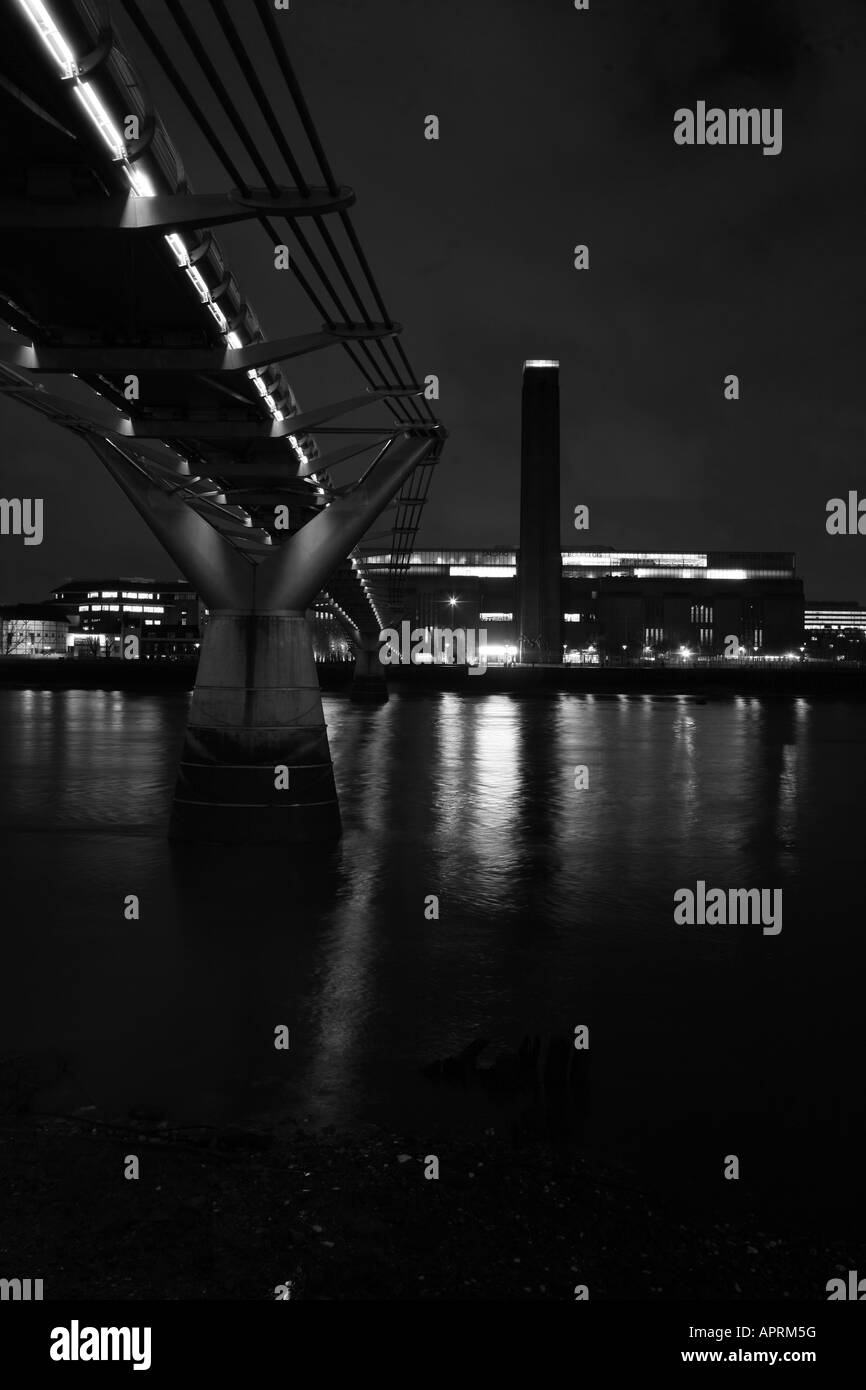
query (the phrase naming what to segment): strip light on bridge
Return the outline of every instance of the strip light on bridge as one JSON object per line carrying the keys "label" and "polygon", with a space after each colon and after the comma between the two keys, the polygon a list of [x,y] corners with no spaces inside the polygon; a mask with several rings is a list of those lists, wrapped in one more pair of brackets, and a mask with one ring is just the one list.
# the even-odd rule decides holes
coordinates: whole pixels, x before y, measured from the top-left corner
{"label": "strip light on bridge", "polygon": [[[158,194],[152,181],[147,174],[140,170],[134,169],[125,163],[124,170],[132,188],[136,195],[142,197],[154,197]],[[120,157],[125,160],[125,149]],[[165,240],[169,240],[166,235]]]}
{"label": "strip light on bridge", "polygon": [[114,160],[121,161],[125,156],[125,146],[119,131],[113,125],[109,115],[91,86],[85,82],[78,81],[73,89],[74,94],[97,129],[111,153]]}
{"label": "strip light on bridge", "polygon": [[188,263],[188,252],[182,239],[177,233],[173,233],[166,236],[165,240],[173,252],[179,266],[184,268]]}
{"label": "strip light on bridge", "polygon": [[62,76],[68,78],[75,77],[77,66],[74,54],[52,18],[42,0],[20,0],[23,9],[36,28],[39,35],[51,55],[60,66]]}
{"label": "strip light on bridge", "polygon": [[296,437],[292,435],[293,436],[289,436],[289,440],[301,460],[305,465],[309,463],[309,459]]}

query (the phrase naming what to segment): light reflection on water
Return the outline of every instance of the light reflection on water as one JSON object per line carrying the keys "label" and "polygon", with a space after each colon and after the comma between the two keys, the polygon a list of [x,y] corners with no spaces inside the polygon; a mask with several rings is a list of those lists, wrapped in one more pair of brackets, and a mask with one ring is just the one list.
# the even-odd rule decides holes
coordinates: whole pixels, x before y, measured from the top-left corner
{"label": "light reflection on water", "polygon": [[[591,1026],[590,1085],[584,1140],[610,1155],[632,1154],[675,1175],[729,1152],[747,1153],[756,1180],[796,1198],[836,1188],[863,1162],[861,983],[863,956],[859,794],[866,763],[863,716],[859,705],[738,699],[700,704],[683,699],[430,695],[368,710],[335,696],[325,700],[346,833],[334,852],[170,847],[164,836],[189,696],[119,692],[0,690],[1,878],[5,908],[0,1054],[59,1048],[73,1077],[64,1105],[94,1103],[110,1115],[148,1105],[177,1122],[294,1113],[336,1123],[371,1117],[416,1130],[508,1123],[505,1103],[431,1085],[417,1068],[482,1036],[512,1050],[527,1032],[571,1034],[579,1022]],[[709,885],[783,888],[784,931],[765,939],[758,927],[677,927],[672,920],[673,892],[702,878]],[[292,1030],[289,1054],[274,1052],[274,1028],[284,1022]],[[125,921],[122,900],[140,895],[141,921]],[[576,766],[589,768],[589,789],[574,788]],[[424,916],[429,896],[439,899],[439,918]]]}

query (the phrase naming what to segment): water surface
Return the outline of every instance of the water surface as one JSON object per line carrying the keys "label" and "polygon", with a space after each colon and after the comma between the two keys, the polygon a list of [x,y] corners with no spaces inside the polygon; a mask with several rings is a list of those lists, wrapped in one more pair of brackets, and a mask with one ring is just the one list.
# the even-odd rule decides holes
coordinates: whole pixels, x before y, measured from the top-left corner
{"label": "water surface", "polygon": [[[860,807],[866,769],[866,722],[860,704],[738,698],[699,704],[684,698],[430,694],[368,709],[337,695],[324,700],[346,832],[337,850],[324,854],[253,848],[169,846],[165,834],[189,695],[0,689],[0,879],[4,905],[0,1055],[57,1049],[69,1063],[62,1104],[93,1104],[110,1116],[147,1107],[178,1123],[308,1115],[317,1124],[375,1120],[422,1135],[510,1124],[516,1101],[425,1080],[418,1068],[483,1036],[497,1049],[514,1050],[526,1033],[573,1035],[575,1024],[588,1024],[591,1043],[579,1139],[590,1151],[634,1163],[661,1183],[686,1189],[736,1153],[751,1191],[794,1220],[851,1233],[864,1161],[863,852]],[[755,926],[676,926],[672,894],[700,879],[709,886],[782,888],[783,930],[772,938]],[[290,1027],[290,1052],[274,1051],[274,1027]],[[123,918],[127,894],[141,898],[140,921]],[[573,787],[578,764],[589,768],[589,790]],[[424,916],[429,895],[439,898],[438,921]],[[51,1109],[50,1090],[33,1103]]]}

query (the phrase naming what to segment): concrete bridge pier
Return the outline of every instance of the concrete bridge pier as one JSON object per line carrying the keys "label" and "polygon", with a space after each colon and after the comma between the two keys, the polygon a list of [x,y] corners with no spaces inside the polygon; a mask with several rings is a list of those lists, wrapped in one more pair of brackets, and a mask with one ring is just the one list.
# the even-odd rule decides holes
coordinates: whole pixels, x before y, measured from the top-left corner
{"label": "concrete bridge pier", "polygon": [[389,695],[383,666],[379,658],[379,639],[361,637],[358,642],[353,676],[350,688],[350,700],[355,703],[388,703]]}
{"label": "concrete bridge pier", "polygon": [[312,632],[304,615],[337,567],[433,446],[431,435],[408,434],[390,444],[357,487],[337,499],[254,563],[181,499],[177,485],[155,483],[119,444],[90,436],[90,444],[208,606],[209,613],[176,786],[169,836],[179,841],[292,844],[336,841],[342,827],[314,657]]}
{"label": "concrete bridge pier", "polygon": [[341,832],[340,814],[310,630],[303,612],[258,613],[217,610],[210,615],[203,643],[200,663],[179,766],[169,838],[194,841],[291,843],[337,839]]}

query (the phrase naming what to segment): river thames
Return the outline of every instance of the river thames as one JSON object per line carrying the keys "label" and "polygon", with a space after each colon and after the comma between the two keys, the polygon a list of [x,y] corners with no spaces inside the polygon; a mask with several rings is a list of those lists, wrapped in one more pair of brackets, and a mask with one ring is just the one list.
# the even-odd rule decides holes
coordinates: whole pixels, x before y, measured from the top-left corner
{"label": "river thames", "polygon": [[[591,1154],[632,1165],[659,1189],[699,1190],[730,1154],[739,1155],[743,1188],[787,1227],[856,1236],[864,1223],[859,1190],[866,1148],[863,1101],[863,849],[860,811],[866,766],[866,721],[860,703],[773,699],[574,695],[462,697],[453,693],[398,696],[374,710],[325,696],[345,836],[333,852],[169,845],[165,833],[189,698],[186,693],[0,689],[0,776],[2,783],[3,986],[0,1055],[62,1056],[65,1073],[33,1096],[34,1109],[61,1113],[90,1105],[107,1117],[146,1111],[176,1124],[269,1121],[292,1115],[339,1126],[370,1121],[437,1135],[509,1126],[518,1120],[526,1098],[486,1086],[437,1084],[420,1071],[484,1038],[486,1059],[514,1053],[526,1034],[570,1038],[585,1024],[590,1041],[573,1140]],[[756,925],[676,925],[673,894],[702,880],[707,886],[781,889],[784,927],[773,937]],[[289,1051],[273,1048],[278,1025],[289,1028]],[[140,898],[139,920],[125,919],[125,898]],[[575,789],[575,768],[586,767],[589,787]]]}

